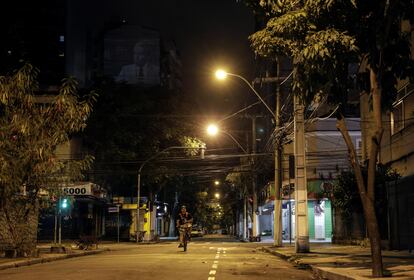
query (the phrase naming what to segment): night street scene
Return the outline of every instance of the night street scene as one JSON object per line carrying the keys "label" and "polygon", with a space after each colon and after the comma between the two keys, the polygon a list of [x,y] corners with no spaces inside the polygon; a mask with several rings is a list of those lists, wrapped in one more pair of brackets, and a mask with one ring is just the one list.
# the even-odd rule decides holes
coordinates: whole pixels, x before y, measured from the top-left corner
{"label": "night street scene", "polygon": [[109,0],[4,1],[0,14],[0,280],[74,279],[79,280],[137,280],[330,279],[338,280],[391,278],[414,280],[414,0],[171,0],[167,1]]}

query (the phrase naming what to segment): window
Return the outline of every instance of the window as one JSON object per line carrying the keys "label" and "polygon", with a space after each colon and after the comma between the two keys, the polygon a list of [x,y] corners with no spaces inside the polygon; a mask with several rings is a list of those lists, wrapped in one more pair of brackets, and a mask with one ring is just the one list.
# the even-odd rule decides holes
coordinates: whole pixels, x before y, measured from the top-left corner
{"label": "window", "polygon": [[356,149],[358,150],[362,149],[362,139],[361,138],[357,138],[355,142],[356,144]]}
{"label": "window", "polygon": [[403,101],[401,101],[395,105],[394,106],[391,113],[391,133],[394,134],[398,132],[404,128],[404,105]]}

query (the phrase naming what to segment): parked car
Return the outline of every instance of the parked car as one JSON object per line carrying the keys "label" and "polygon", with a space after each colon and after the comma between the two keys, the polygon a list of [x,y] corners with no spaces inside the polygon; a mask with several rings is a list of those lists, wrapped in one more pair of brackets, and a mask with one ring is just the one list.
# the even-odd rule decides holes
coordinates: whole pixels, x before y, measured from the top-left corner
{"label": "parked car", "polygon": [[191,232],[191,237],[201,237],[203,236],[203,232],[202,228],[196,225],[193,225]]}
{"label": "parked car", "polygon": [[272,231],[270,230],[264,230],[261,234],[261,236],[272,236]]}

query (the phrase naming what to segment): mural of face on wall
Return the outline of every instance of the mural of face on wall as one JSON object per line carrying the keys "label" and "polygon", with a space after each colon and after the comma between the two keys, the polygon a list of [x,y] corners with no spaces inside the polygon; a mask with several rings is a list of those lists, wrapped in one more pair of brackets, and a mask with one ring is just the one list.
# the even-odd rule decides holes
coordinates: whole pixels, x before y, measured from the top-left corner
{"label": "mural of face on wall", "polygon": [[144,39],[137,42],[133,45],[131,64],[124,65],[123,64],[119,73],[115,78],[118,81],[126,81],[127,83],[134,84],[141,83],[150,85],[159,83],[159,57],[157,45],[158,41]]}
{"label": "mural of face on wall", "polygon": [[135,44],[133,50],[133,60],[136,66],[141,66],[141,67],[149,63],[150,63],[151,53],[151,45],[147,43],[144,41],[140,41]]}

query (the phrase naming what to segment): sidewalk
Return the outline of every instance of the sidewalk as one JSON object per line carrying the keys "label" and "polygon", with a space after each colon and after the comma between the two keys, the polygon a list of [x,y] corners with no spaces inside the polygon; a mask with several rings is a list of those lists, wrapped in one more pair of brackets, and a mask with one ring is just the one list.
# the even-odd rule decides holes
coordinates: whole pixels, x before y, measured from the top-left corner
{"label": "sidewalk", "polygon": [[25,258],[0,258],[0,270],[36,264],[49,262],[71,258],[97,254],[107,251],[113,251],[127,249],[131,249],[131,243],[116,243],[104,242],[99,244],[97,249],[84,250],[74,249],[70,243],[66,243],[62,244],[69,250],[65,253],[50,253],[50,248],[52,244],[48,243],[40,243],[36,246],[40,250],[39,257]]}
{"label": "sidewalk", "polygon": [[[274,247],[263,244],[263,250],[292,262],[303,268],[310,268],[318,275],[326,279],[342,280],[359,279],[357,280],[370,279],[383,279],[381,278],[371,278],[371,265],[370,248],[365,248],[358,246],[347,246],[331,244],[322,244],[311,244],[311,252],[306,254],[296,254],[294,246],[290,245],[285,245],[282,247]],[[383,258],[384,268],[389,271],[393,280],[403,280],[414,279],[414,254],[411,254],[406,251],[383,251]]]}

